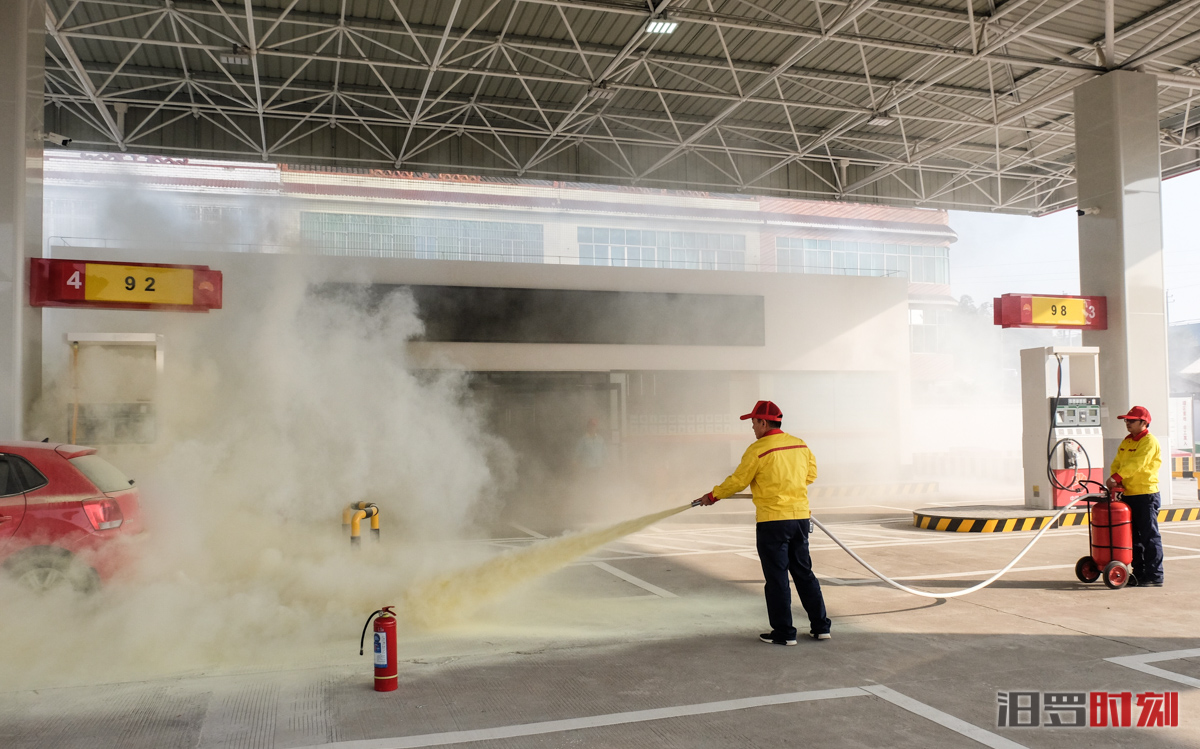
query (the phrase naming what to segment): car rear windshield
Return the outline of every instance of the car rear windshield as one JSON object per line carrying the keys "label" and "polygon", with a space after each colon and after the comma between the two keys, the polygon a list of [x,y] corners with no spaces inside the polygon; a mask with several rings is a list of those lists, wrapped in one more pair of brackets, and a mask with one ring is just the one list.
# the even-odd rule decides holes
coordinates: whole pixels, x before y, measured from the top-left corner
{"label": "car rear windshield", "polygon": [[118,469],[97,455],[91,454],[70,459],[70,463],[82,472],[101,491],[106,493],[127,490],[132,486],[131,480]]}

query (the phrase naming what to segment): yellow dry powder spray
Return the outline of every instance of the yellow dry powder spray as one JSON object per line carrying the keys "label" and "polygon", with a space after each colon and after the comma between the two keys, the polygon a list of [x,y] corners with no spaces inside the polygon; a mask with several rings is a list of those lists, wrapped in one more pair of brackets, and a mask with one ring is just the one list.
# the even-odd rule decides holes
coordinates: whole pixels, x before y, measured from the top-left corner
{"label": "yellow dry powder spray", "polygon": [[417,585],[406,592],[404,609],[409,619],[420,626],[431,628],[454,623],[481,605],[504,594],[521,583],[560,569],[580,557],[608,543],[642,529],[658,521],[691,508],[690,504],[591,531],[570,534],[537,542],[528,547],[507,552],[480,565],[455,571]]}

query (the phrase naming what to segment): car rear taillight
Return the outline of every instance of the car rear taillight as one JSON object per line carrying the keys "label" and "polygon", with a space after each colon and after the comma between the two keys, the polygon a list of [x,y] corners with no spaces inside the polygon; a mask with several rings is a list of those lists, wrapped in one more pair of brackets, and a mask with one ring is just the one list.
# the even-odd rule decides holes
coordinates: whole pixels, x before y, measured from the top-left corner
{"label": "car rear taillight", "polygon": [[119,506],[114,499],[105,499],[87,500],[83,502],[83,508],[90,522],[96,530],[116,529],[123,523],[123,516]]}

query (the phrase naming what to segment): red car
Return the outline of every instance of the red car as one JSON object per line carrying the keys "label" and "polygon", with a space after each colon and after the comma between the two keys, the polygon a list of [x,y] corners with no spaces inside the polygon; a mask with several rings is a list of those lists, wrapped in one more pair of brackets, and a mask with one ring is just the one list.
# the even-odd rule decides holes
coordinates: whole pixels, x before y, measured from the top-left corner
{"label": "red car", "polygon": [[132,480],[97,455],[94,448],[39,442],[0,443],[0,567],[24,586],[36,590],[46,590],[68,584],[80,592],[92,592],[122,568],[129,549],[120,540],[141,531],[138,491]]}

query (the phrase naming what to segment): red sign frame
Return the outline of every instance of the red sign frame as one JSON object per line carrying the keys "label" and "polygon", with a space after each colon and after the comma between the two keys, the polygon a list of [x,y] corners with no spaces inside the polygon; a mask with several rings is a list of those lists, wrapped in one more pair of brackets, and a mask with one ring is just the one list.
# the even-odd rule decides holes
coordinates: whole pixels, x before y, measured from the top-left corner
{"label": "red sign frame", "polygon": [[[197,312],[207,312],[212,309],[221,309],[223,301],[223,277],[221,272],[212,270],[208,266],[32,258],[30,266],[29,290],[31,307],[79,307],[83,308]],[[98,266],[127,266],[151,269],[157,268],[193,271],[192,304],[167,304],[103,301],[86,298],[85,283],[67,283],[78,272],[77,278],[85,278],[87,265]]]}
{"label": "red sign frame", "polygon": [[[1007,328],[1031,328],[1085,330],[1107,330],[1107,304],[1105,296],[1087,296],[1028,294],[1005,294],[993,299],[994,324]],[[1056,299],[1084,299],[1088,321],[1085,325],[1033,323],[1033,297]]]}

